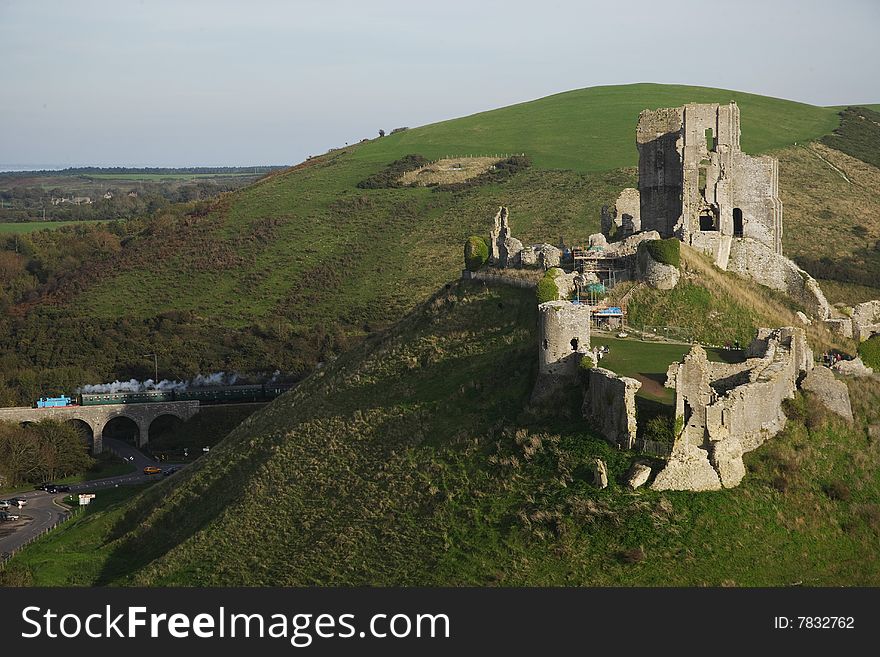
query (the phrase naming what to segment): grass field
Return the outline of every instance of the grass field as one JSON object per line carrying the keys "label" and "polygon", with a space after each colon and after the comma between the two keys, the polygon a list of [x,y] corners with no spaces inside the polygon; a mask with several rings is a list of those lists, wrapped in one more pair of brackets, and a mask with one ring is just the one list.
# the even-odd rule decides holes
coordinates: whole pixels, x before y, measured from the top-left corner
{"label": "grass field", "polygon": [[5,585],[32,586],[85,586],[94,581],[104,566],[105,553],[101,550],[107,538],[108,520],[113,521],[120,517],[125,507],[123,503],[144,490],[148,486],[121,486],[100,491],[88,506],[78,515],[30,545],[15,557],[15,564],[9,573],[0,571],[0,581]]}
{"label": "grass field", "polygon": [[0,235],[7,234],[19,234],[32,232],[46,229],[51,230],[59,228],[63,226],[77,225],[87,223],[91,224],[100,222],[87,221],[47,221],[45,222],[29,222],[7,223],[0,223]]}
{"label": "grass field", "polygon": [[737,102],[741,109],[743,150],[752,153],[765,152],[817,138],[832,131],[838,124],[837,110],[733,91],[689,86],[647,84],[595,87],[566,92],[537,100],[409,130],[363,144],[354,155],[355,159],[385,164],[409,153],[417,153],[433,159],[449,156],[489,156],[500,153],[527,153],[541,169],[569,169],[581,172],[607,170],[638,165],[634,136],[639,114],[644,109],[679,106],[689,102]]}
{"label": "grass field", "polygon": [[[690,344],[660,342],[647,342],[632,338],[623,339],[606,336],[595,335],[591,337],[591,346],[608,346],[609,352],[600,360],[600,366],[611,370],[619,374],[640,380],[643,384],[637,395],[668,404],[672,403],[674,396],[673,390],[664,387],[668,367],[671,363],[680,361],[692,349]],[[744,357],[742,351],[729,351],[709,346],[706,350],[710,361],[721,362],[740,362]]]}

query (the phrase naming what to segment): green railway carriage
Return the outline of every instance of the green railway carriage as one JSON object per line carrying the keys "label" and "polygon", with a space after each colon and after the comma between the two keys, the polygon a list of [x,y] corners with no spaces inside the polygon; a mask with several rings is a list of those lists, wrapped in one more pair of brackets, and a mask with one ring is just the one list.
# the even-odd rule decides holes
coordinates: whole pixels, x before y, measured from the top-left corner
{"label": "green railway carriage", "polygon": [[242,385],[234,386],[213,388],[209,387],[196,387],[175,391],[175,400],[196,400],[202,403],[215,403],[254,402],[265,401],[273,397],[266,397],[264,386],[260,385]]}
{"label": "green railway carriage", "polygon": [[95,393],[80,394],[78,398],[80,404],[85,406],[96,405],[146,403],[158,403],[170,401],[180,401],[193,400],[203,404],[244,403],[269,401],[289,390],[294,386],[287,384],[273,384],[246,385],[219,387],[195,387],[184,389],[152,390],[135,392]]}
{"label": "green railway carriage", "polygon": [[155,403],[174,400],[174,391],[170,390],[148,390],[150,391],[132,392],[98,393],[80,394],[80,404],[85,406],[92,405],[124,404],[141,403]]}

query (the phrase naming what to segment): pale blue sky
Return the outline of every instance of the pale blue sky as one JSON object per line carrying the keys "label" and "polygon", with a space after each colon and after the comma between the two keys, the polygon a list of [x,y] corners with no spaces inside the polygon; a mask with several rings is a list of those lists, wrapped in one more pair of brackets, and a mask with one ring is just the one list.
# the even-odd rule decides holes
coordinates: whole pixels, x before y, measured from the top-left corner
{"label": "pale blue sky", "polygon": [[825,105],[880,101],[879,0],[717,0],[541,1],[497,0],[425,2],[321,0],[287,1],[167,0],[0,0],[0,164],[163,166],[285,164],[399,126],[415,126],[587,86],[646,81],[723,87]]}

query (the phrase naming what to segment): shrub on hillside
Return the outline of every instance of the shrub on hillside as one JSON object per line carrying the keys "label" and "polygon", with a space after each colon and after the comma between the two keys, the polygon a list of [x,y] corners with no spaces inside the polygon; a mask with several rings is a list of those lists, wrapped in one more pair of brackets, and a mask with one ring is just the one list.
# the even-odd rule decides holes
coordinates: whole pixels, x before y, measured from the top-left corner
{"label": "shrub on hillside", "polygon": [[380,171],[357,183],[357,188],[368,189],[395,188],[404,186],[398,181],[402,175],[408,171],[412,171],[428,164],[428,160],[422,156],[417,154],[409,154],[400,159],[393,162]]}
{"label": "shrub on hillside", "polygon": [[859,344],[858,353],[865,365],[872,368],[876,371],[880,371],[880,335],[874,335],[867,340]]}
{"label": "shrub on hillside", "polygon": [[680,265],[680,241],[675,237],[665,239],[645,241],[640,244],[639,248],[644,250],[657,262],[677,267]]}
{"label": "shrub on hillside", "polygon": [[488,246],[483,238],[478,236],[471,236],[466,241],[464,247],[464,256],[465,266],[469,271],[474,272],[478,271],[488,260],[489,254]]}
{"label": "shrub on hillside", "polygon": [[670,445],[674,443],[676,428],[676,423],[673,418],[665,415],[659,415],[652,418],[647,422],[644,433],[645,439]]}
{"label": "shrub on hillside", "polygon": [[544,276],[539,282],[537,288],[537,300],[539,304],[551,301],[555,301],[559,299],[559,290],[555,280],[555,274],[552,269],[546,272]]}

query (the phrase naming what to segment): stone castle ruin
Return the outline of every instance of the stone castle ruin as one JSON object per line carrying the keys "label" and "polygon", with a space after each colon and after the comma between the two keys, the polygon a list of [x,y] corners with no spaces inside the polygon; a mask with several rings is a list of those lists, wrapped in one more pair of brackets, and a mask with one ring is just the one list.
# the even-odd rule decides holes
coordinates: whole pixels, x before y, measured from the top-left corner
{"label": "stone castle ruin", "polygon": [[813,367],[813,355],[806,343],[804,329],[786,327],[778,329],[761,329],[747,351],[747,361],[735,364],[709,362],[704,348],[696,344],[679,364],[673,364],[667,385],[674,386],[676,427],[680,425],[667,465],[657,476],[652,486],[655,490],[714,490],[738,486],[745,473],[741,455],[758,447],[784,427],[786,418],[782,410],[782,400],[793,397],[798,383]]}
{"label": "stone castle ruin", "polygon": [[677,237],[694,248],[710,255],[720,269],[732,271],[768,287],[787,293],[807,308],[811,315],[821,320],[831,318],[832,310],[817,282],[782,253],[782,204],[778,195],[778,161],[772,156],[752,156],[742,152],[740,146],[740,112],[735,102],[727,104],[688,104],[682,107],[642,111],[638,124],[640,225],[643,230],[655,230],[663,237]]}
{"label": "stone castle ruin", "polygon": [[[793,397],[799,387],[812,392],[830,410],[849,422],[853,419],[847,387],[826,368],[816,366],[802,327],[760,328],[742,363],[710,362],[703,348],[696,344],[681,362],[669,365],[666,385],[676,390],[672,446],[638,437],[636,395],[643,383],[598,366],[598,356],[590,351],[591,320],[604,309],[595,299],[588,303],[580,293],[591,285],[611,286],[622,280],[637,280],[659,290],[671,289],[678,283],[680,272],[657,246],[643,242],[674,238],[712,258],[716,266],[788,294],[829,329],[860,341],[880,332],[880,300],[856,305],[850,317],[835,317],[817,282],[782,253],[782,204],[779,197],[777,160],[770,156],[751,156],[740,151],[740,108],[734,104],[698,104],[644,111],[639,116],[636,139],[639,156],[639,186],[623,190],[612,207],[602,207],[602,233],[590,235],[583,246],[524,245],[512,236],[507,207],[500,207],[489,235],[489,261],[496,273],[464,271],[464,277],[522,285],[529,279],[503,272],[509,268],[543,268],[553,281],[559,299],[539,304],[539,370],[531,402],[545,404],[567,390],[583,387],[582,415],[601,436],[620,449],[635,449],[668,459],[650,486],[656,490],[717,490],[738,485],[745,473],[742,455],[758,447],[785,427],[784,400]],[[633,488],[648,482],[651,468],[645,462],[637,462],[627,483]],[[804,325],[812,322],[803,312],[798,315]]]}
{"label": "stone castle ruin", "polygon": [[782,254],[782,204],[778,197],[778,161],[771,156],[749,156],[740,150],[740,112],[735,102],[728,105],[706,104],[688,104],[683,107],[645,110],[640,114],[637,131],[637,145],[639,153],[639,192],[641,227],[647,230],[656,230],[664,237],[675,236],[697,249],[711,254],[720,268],[726,269],[733,238],[748,238],[757,241],[775,254]]}

